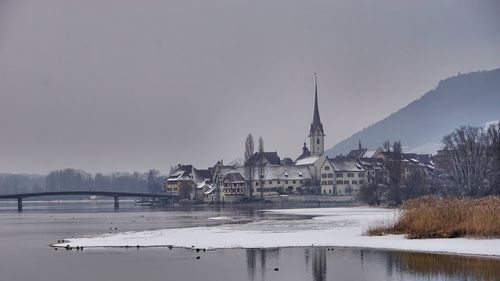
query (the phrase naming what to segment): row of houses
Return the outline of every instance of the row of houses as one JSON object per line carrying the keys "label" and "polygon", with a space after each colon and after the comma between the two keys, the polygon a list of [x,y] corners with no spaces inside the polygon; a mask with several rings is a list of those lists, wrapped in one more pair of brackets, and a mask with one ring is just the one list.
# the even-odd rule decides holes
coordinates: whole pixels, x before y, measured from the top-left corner
{"label": "row of houses", "polygon": [[[287,194],[312,194],[328,196],[356,196],[363,185],[368,184],[383,184],[387,181],[388,173],[385,167],[386,153],[381,149],[377,149],[375,154],[366,149],[351,150],[348,155],[329,158],[322,155],[307,155],[308,150],[293,162],[289,158],[281,159],[276,152],[255,153],[247,165],[225,165],[222,160],[217,162],[214,166],[207,169],[197,169],[190,165],[178,165],[177,169],[164,181],[165,192],[175,193],[182,199],[210,202],[235,202],[255,198],[265,198]],[[428,174],[434,173],[434,163],[430,155],[412,154],[403,154],[404,172],[405,177],[417,168]],[[357,154],[361,150],[369,153]],[[260,158],[264,161],[254,161]]]}
{"label": "row of houses", "polygon": [[231,202],[240,201],[252,197],[266,197],[287,194],[313,194],[336,195],[354,195],[367,180],[367,174],[360,161],[355,159],[339,158],[330,159],[323,156],[309,158],[305,161],[285,162],[280,159],[276,152],[254,153],[253,158],[265,158],[262,168],[259,164],[235,165],[224,165],[222,159],[209,169],[201,170],[195,168],[191,165],[178,165],[177,169],[164,181],[165,192],[176,193],[182,199],[200,200],[212,202],[216,201]]}
{"label": "row of houses", "polygon": [[[325,134],[320,118],[316,82],[313,120],[310,127],[309,138],[309,147],[304,143],[301,155],[294,160],[290,158],[280,158],[276,152],[258,152],[253,154],[247,162],[240,165],[225,165],[221,159],[214,166],[206,169],[197,169],[191,165],[179,165],[165,181],[164,186],[166,192],[177,194],[182,199],[215,202],[234,202],[256,197],[263,199],[270,196],[276,196],[284,194],[314,194],[328,196],[355,196],[363,185],[372,183],[383,184],[386,180],[388,175],[384,165],[386,153],[381,149],[370,150],[362,147],[360,143],[357,149],[353,150],[345,156],[330,158],[324,154],[324,142]],[[405,172],[409,174],[414,168],[430,170],[434,169],[431,157],[427,155],[404,154]]]}

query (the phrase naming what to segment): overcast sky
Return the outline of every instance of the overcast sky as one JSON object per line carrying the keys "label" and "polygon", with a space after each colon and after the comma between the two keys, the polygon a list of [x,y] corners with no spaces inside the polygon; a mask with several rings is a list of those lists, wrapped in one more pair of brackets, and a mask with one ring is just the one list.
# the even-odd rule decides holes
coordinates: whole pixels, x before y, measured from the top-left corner
{"label": "overcast sky", "polygon": [[461,73],[500,67],[500,1],[394,0],[250,1],[222,0],[143,1],[129,0],[41,1],[0,0],[0,172],[19,172],[42,173],[65,167],[81,168],[91,172],[129,171],[155,168],[167,174],[170,166],[179,163],[191,163],[200,168],[212,165],[220,158],[227,162],[242,157],[247,133],[263,137],[267,151],[277,151],[281,157],[297,157],[307,136],[313,113],[314,72],[318,72],[320,110],[328,148],[357,131],[385,117],[435,87],[439,80]]}

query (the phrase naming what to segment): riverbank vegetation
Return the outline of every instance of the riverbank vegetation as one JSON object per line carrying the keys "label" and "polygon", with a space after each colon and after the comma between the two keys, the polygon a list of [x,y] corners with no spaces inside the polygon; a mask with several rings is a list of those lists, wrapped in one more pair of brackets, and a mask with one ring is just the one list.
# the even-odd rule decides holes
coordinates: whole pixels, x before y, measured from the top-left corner
{"label": "riverbank vegetation", "polygon": [[490,196],[481,198],[452,198],[422,197],[404,202],[401,206],[401,212],[396,221],[387,224],[371,226],[367,231],[367,235],[405,234],[408,239],[437,238],[471,237],[480,238],[496,238],[500,237],[500,196]]}

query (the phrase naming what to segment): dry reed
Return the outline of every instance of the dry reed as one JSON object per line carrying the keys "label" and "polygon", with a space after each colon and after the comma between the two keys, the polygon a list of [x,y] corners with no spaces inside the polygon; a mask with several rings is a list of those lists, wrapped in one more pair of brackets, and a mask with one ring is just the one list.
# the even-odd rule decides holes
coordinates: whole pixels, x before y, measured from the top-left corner
{"label": "dry reed", "polygon": [[368,235],[401,234],[406,234],[406,237],[411,239],[432,238],[477,237],[491,238],[500,237],[500,196],[491,196],[482,198],[446,198],[424,197],[407,201],[402,204],[401,209],[401,214],[395,222],[383,225],[376,225],[369,228],[367,232]]}

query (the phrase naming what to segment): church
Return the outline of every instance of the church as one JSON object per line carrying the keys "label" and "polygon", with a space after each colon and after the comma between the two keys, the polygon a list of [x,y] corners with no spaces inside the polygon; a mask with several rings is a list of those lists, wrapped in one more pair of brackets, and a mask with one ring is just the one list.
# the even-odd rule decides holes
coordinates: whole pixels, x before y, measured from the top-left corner
{"label": "church", "polygon": [[285,195],[305,195],[354,196],[361,186],[366,182],[364,169],[356,160],[344,158],[329,159],[324,153],[325,139],[325,134],[319,110],[317,78],[315,78],[313,117],[309,132],[309,147],[304,143],[301,155],[294,160],[287,158],[281,159],[276,152],[257,152],[247,161],[246,165],[224,165],[223,160],[219,161],[216,165],[205,170],[198,170],[190,165],[180,165],[165,181],[165,191],[177,193],[182,199],[201,200],[208,202],[236,202],[252,198],[263,199]]}

